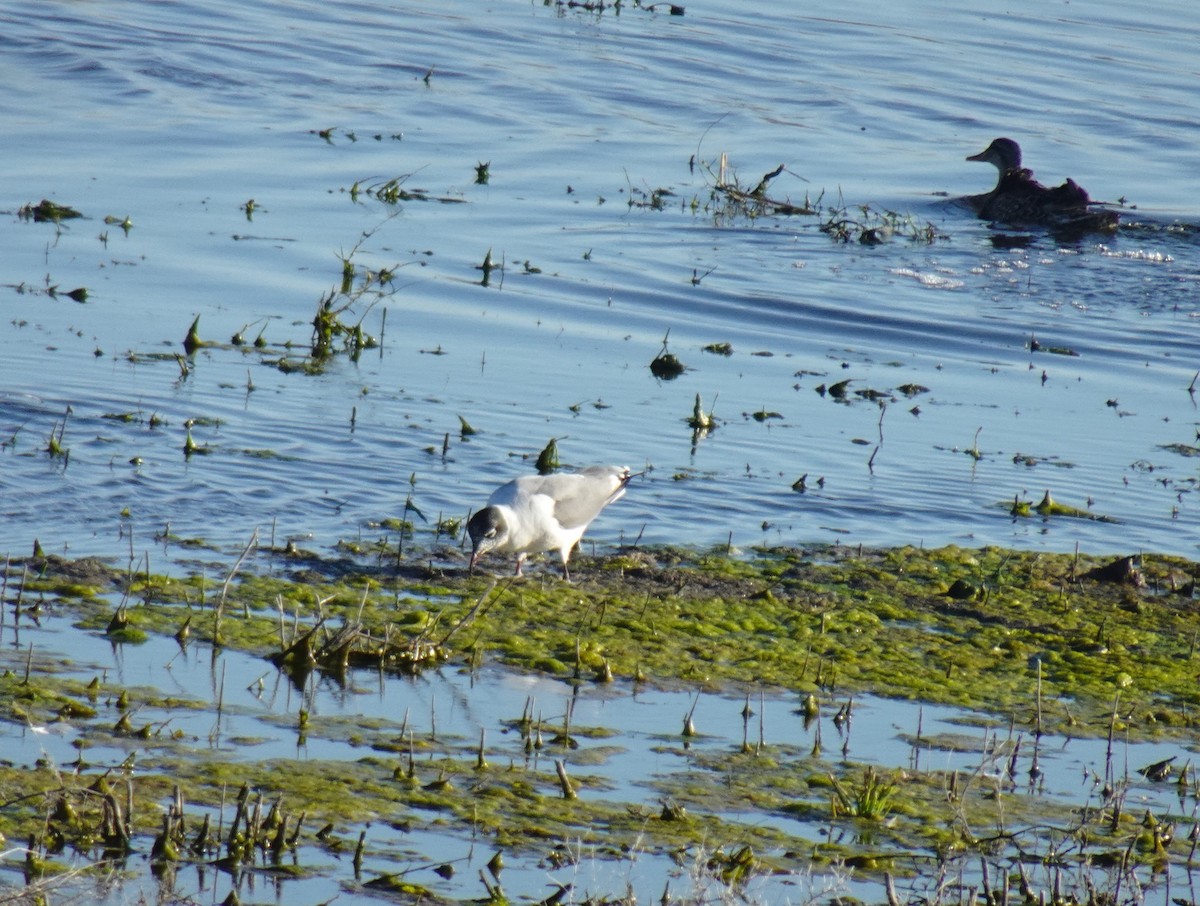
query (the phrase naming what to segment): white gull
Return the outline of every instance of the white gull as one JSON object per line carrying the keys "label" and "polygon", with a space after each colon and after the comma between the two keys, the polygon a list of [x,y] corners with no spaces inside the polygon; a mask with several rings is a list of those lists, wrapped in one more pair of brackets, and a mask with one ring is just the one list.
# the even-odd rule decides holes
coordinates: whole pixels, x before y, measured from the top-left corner
{"label": "white gull", "polygon": [[590,524],[606,506],[622,496],[632,476],[628,466],[594,465],[572,473],[524,476],[505,483],[491,494],[487,506],[472,515],[466,526],[473,546],[470,564],[472,570],[483,555],[489,552],[516,553],[516,575],[521,576],[524,561],[529,553],[556,550],[560,551],[565,579],[570,579],[568,563],[571,552]]}

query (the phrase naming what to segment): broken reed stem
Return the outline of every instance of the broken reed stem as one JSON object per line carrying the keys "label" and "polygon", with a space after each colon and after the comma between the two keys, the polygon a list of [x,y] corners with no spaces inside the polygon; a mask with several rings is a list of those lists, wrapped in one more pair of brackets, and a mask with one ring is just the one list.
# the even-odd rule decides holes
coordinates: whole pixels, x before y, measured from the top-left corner
{"label": "broken reed stem", "polygon": [[498,595],[489,602],[488,599],[497,584],[494,580],[477,601],[470,611],[455,624],[438,643],[438,647],[444,647],[451,638],[481,615],[486,612],[495,601],[500,599],[513,583],[514,579],[510,579]]}
{"label": "broken reed stem", "polygon": [[[214,633],[214,644],[221,645],[219,630],[220,623],[230,587],[234,578],[250,552],[258,545],[258,528],[256,527],[253,532],[251,538],[235,562],[224,582],[216,610]],[[244,602],[244,617],[249,618],[248,602]]]}
{"label": "broken reed stem", "polygon": [[1043,672],[1042,661],[1038,657],[1037,664],[1036,697],[1036,714],[1035,731],[1036,737],[1040,738],[1042,734],[1043,700]]}
{"label": "broken reed stem", "polygon": [[362,597],[356,618],[361,623],[363,612],[368,601],[368,597],[371,584],[370,580],[367,580],[364,584],[363,594]]}
{"label": "broken reed stem", "polygon": [[476,767],[477,770],[484,770],[489,767],[485,755],[485,737],[486,729],[481,727]]}
{"label": "broken reed stem", "polygon": [[7,599],[7,592],[10,568],[11,566],[11,556],[6,556],[3,578],[0,581],[0,628],[5,627],[5,610],[4,603]]}
{"label": "broken reed stem", "polygon": [[559,780],[563,798],[568,799],[573,799],[577,798],[577,793],[570,780],[567,773],[564,761],[560,760],[555,760],[555,768]]}
{"label": "broken reed stem", "polygon": [[29,569],[28,562],[26,562],[23,567],[22,578],[17,593],[17,597],[14,606],[14,620],[18,619],[23,602],[24,592],[27,585]]}
{"label": "broken reed stem", "polygon": [[279,593],[276,599],[279,622],[279,633],[280,651],[285,651],[288,647],[285,639],[286,619],[282,593]]}
{"label": "broken reed stem", "polygon": [[890,871],[885,871],[884,875],[886,896],[889,906],[901,906],[901,902],[896,892],[893,878]]}
{"label": "broken reed stem", "polygon": [[365,847],[365,842],[366,828],[363,828],[360,833],[353,860],[353,867],[356,876],[360,874],[362,866]]}
{"label": "broken reed stem", "polygon": [[132,836],[133,814],[134,806],[133,781],[131,777],[126,777],[126,808],[124,828],[124,839],[128,843]]}

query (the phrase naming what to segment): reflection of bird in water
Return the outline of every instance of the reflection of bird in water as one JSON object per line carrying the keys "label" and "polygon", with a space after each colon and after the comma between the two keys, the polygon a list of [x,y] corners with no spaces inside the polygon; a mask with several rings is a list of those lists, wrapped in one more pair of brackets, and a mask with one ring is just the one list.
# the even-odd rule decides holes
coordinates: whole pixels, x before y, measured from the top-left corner
{"label": "reflection of bird in water", "polygon": [[1035,180],[1031,171],[1021,166],[1021,150],[1016,142],[1007,138],[997,138],[983,151],[965,159],[992,163],[999,172],[997,184],[989,193],[967,197],[968,201],[982,219],[1013,225],[1041,225],[1075,232],[1110,231],[1117,229],[1118,212],[1102,209],[1093,209],[1088,193],[1071,178],[1058,187],[1046,187]]}
{"label": "reflection of bird in water", "polygon": [[482,555],[490,551],[517,554],[516,575],[520,576],[527,553],[554,550],[560,551],[565,578],[571,579],[567,564],[571,551],[589,525],[606,506],[622,496],[632,476],[628,467],[599,465],[587,467],[577,472],[542,476],[524,476],[506,483],[491,494],[487,506],[475,513],[468,521],[467,527],[473,547],[470,563],[472,571]]}

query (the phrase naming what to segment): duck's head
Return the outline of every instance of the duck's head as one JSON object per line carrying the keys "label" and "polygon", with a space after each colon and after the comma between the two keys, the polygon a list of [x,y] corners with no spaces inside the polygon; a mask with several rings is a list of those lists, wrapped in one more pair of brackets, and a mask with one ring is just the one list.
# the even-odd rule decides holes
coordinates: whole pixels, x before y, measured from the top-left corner
{"label": "duck's head", "polygon": [[1019,145],[1010,138],[997,138],[982,152],[967,157],[966,160],[992,163],[1002,174],[1021,169],[1021,151]]}

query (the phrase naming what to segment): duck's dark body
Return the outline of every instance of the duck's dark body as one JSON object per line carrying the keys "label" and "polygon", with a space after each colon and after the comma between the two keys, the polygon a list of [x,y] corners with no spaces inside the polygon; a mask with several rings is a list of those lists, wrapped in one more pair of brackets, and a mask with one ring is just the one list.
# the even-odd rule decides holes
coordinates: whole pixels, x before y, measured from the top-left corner
{"label": "duck's dark body", "polygon": [[984,151],[966,159],[991,163],[996,166],[999,173],[997,184],[990,192],[968,197],[967,201],[982,219],[1017,226],[1045,226],[1057,229],[1085,232],[1097,231],[1108,232],[1115,230],[1118,222],[1117,212],[1095,207],[1087,192],[1072,179],[1068,179],[1060,186],[1046,187],[1034,179],[1032,172],[1021,166],[1021,152],[1016,142],[1006,138],[997,138]]}

